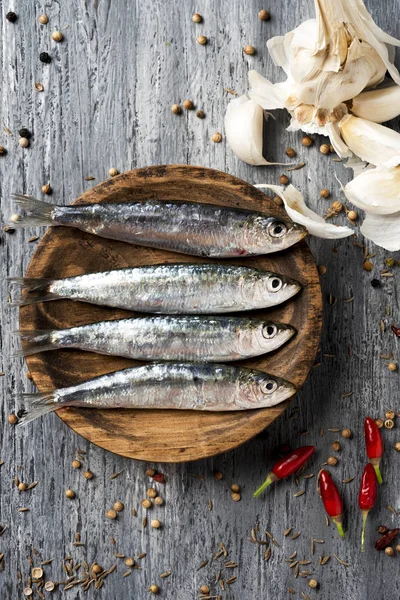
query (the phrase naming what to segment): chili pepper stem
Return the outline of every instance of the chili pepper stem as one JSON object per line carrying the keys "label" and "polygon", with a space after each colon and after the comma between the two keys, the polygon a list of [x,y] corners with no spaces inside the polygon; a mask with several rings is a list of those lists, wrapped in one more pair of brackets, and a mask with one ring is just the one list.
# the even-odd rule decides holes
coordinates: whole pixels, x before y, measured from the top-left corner
{"label": "chili pepper stem", "polygon": [[270,472],[267,477],[266,479],[260,487],[254,492],[253,497],[257,497],[270,485],[274,482],[278,480],[278,477],[272,472]]}
{"label": "chili pepper stem", "polygon": [[361,544],[361,551],[364,552],[365,548],[365,534],[367,519],[369,512],[369,510],[364,510],[362,511],[363,519],[362,525]]}
{"label": "chili pepper stem", "polygon": [[332,520],[335,524],[338,530],[340,537],[343,538],[345,537],[345,534],[342,522],[343,518],[343,515],[337,515],[339,516],[332,517]]}
{"label": "chili pepper stem", "polygon": [[374,468],[376,475],[377,480],[379,484],[382,484],[383,482],[382,476],[380,470],[380,464],[381,458],[371,458],[370,461]]}

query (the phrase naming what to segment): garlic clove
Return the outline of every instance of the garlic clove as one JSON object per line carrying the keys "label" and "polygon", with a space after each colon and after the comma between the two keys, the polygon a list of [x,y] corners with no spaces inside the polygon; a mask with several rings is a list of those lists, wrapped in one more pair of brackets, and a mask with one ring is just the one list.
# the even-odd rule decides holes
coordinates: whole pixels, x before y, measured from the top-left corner
{"label": "garlic clove", "polygon": [[231,100],[228,105],[225,117],[225,131],[227,140],[232,150],[238,158],[251,165],[281,165],[286,163],[269,162],[262,156],[263,142],[263,125],[266,118],[262,107],[254,102],[245,95],[243,95],[238,98]]}
{"label": "garlic clove", "polygon": [[396,117],[400,114],[400,85],[391,85],[384,88],[363,92],[354,98],[351,105],[351,112],[358,117],[360,117],[376,123],[382,123],[390,120]]}
{"label": "garlic clove", "polygon": [[260,105],[264,110],[269,110],[285,108],[285,101],[290,92],[288,84],[285,82],[273,84],[254,70],[250,70],[248,74],[250,87],[249,96],[254,102]]}
{"label": "garlic clove", "polygon": [[360,228],[361,233],[363,234],[365,238],[370,240],[379,246],[391,252],[400,250],[400,212],[389,215],[382,215],[367,213],[366,214],[364,221]]}
{"label": "garlic clove", "polygon": [[359,208],[374,214],[389,215],[400,211],[400,167],[391,167],[381,166],[374,169],[365,170],[345,186],[344,192],[348,200]]}
{"label": "garlic clove", "polygon": [[339,123],[328,123],[326,126],[326,133],[329,137],[332,145],[335,151],[339,157],[344,158],[349,158],[353,156],[352,152],[348,147],[343,141],[340,135]]}
{"label": "garlic clove", "polygon": [[[350,115],[346,115],[339,123],[342,136],[346,144],[350,150],[364,161],[377,165],[390,161],[392,165],[396,162],[396,157],[400,157],[400,134],[384,126]],[[400,158],[397,163],[400,164]]]}
{"label": "garlic clove", "polygon": [[291,184],[285,189],[279,186],[266,184],[260,184],[255,186],[260,189],[270,189],[282,199],[287,213],[293,221],[306,227],[310,234],[320,238],[331,239],[336,239],[350,236],[355,232],[347,226],[337,226],[331,223],[326,222],[325,219],[310,209],[305,203],[303,195]]}

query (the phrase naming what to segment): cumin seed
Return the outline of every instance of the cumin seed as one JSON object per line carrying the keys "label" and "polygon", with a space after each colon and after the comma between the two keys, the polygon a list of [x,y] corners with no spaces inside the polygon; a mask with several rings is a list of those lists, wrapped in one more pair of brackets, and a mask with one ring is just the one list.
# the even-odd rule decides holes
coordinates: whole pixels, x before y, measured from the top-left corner
{"label": "cumin seed", "polygon": [[331,558],[330,555],[328,555],[324,557],[322,555],[320,558],[320,563],[321,565],[325,565],[330,559]]}
{"label": "cumin seed", "polygon": [[396,514],[396,510],[390,505],[387,505],[387,509],[393,514]]}
{"label": "cumin seed", "polygon": [[306,593],[302,592],[301,593],[301,594],[304,599],[305,600],[311,600],[309,596]]}
{"label": "cumin seed", "polygon": [[292,588],[288,587],[287,590],[290,594],[295,594],[295,590]]}
{"label": "cumin seed", "polygon": [[93,176],[88,176],[84,178],[86,182],[87,181],[91,181],[95,179]]}
{"label": "cumin seed", "polygon": [[230,578],[226,580],[226,584],[230,585],[231,584],[235,582],[236,582],[237,578],[237,576],[234,576],[230,577]]}
{"label": "cumin seed", "polygon": [[142,527],[144,528],[146,527],[148,522],[147,517],[144,517],[142,523]]}
{"label": "cumin seed", "polygon": [[169,577],[172,573],[172,571],[167,571],[165,572],[161,574],[160,573],[160,578],[165,578]]}
{"label": "cumin seed", "polygon": [[292,535],[290,539],[293,540],[297,539],[301,534],[301,532],[296,532],[296,533]]}
{"label": "cumin seed", "polygon": [[346,567],[349,566],[350,563],[347,562],[341,559],[335,554],[333,554],[333,555],[339,563]]}
{"label": "cumin seed", "polygon": [[342,398],[348,397],[353,395],[353,394],[352,390],[351,392],[342,393]]}
{"label": "cumin seed", "polygon": [[326,514],[325,518],[326,526],[329,526],[330,525],[330,521],[328,516]]}
{"label": "cumin seed", "polygon": [[305,492],[305,490],[301,490],[301,491],[295,493],[294,496],[294,497],[298,497],[303,495]]}
{"label": "cumin seed", "polygon": [[118,553],[114,553],[114,556],[117,558],[122,558],[122,559],[126,557],[124,556],[126,555]]}
{"label": "cumin seed", "polygon": [[297,556],[297,551],[294,551],[288,558],[287,560],[291,561],[293,559]]}
{"label": "cumin seed", "polygon": [[285,530],[283,535],[285,536],[283,537],[286,537],[291,533],[292,529],[292,527],[290,527]]}
{"label": "cumin seed", "polygon": [[147,556],[147,553],[145,552],[143,552],[139,554],[136,558],[138,560],[143,558]]}
{"label": "cumin seed", "polygon": [[125,577],[130,576],[132,573],[132,571],[128,570],[130,571],[127,571],[121,576]]}
{"label": "cumin seed", "polygon": [[343,483],[349,483],[354,480],[355,477],[353,477],[355,476],[343,479]]}
{"label": "cumin seed", "polygon": [[293,568],[297,566],[299,561],[297,561],[299,560],[295,561],[289,564],[289,568]]}
{"label": "cumin seed", "polygon": [[26,512],[30,511],[30,509],[25,507],[21,508],[20,509],[19,507],[18,512]]}
{"label": "cumin seed", "polygon": [[339,429],[341,428],[328,428],[329,433],[330,432],[334,432],[336,433],[342,430]]}
{"label": "cumin seed", "polygon": [[196,478],[196,479],[204,481],[204,477],[200,475],[191,473],[189,473],[190,476]]}
{"label": "cumin seed", "polygon": [[299,565],[297,564],[294,570],[294,577],[297,578],[299,573]]}
{"label": "cumin seed", "polygon": [[211,499],[209,499],[208,502],[208,510],[211,511],[212,511],[213,507],[213,503]]}
{"label": "cumin seed", "polygon": [[110,477],[109,475],[109,479],[112,480],[118,477],[123,471],[122,469],[121,471],[113,473]]}
{"label": "cumin seed", "polygon": [[264,559],[266,562],[270,559],[271,555],[271,548],[269,545],[265,551],[264,555]]}
{"label": "cumin seed", "polygon": [[198,571],[203,568],[208,564],[208,559],[205,559],[200,565],[197,569],[197,571]]}

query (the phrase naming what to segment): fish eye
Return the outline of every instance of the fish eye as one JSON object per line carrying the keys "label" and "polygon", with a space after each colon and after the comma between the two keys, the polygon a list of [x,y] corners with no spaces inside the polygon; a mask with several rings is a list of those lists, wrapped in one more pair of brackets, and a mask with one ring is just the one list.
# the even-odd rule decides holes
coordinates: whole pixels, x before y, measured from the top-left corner
{"label": "fish eye", "polygon": [[277,333],[277,329],[276,325],[272,324],[268,324],[264,326],[262,332],[264,338],[269,339],[273,338]]}
{"label": "fish eye", "polygon": [[287,233],[288,230],[286,225],[284,222],[276,220],[271,223],[269,227],[269,232],[272,237],[279,238],[283,236]]}
{"label": "fish eye", "polygon": [[272,379],[267,379],[263,381],[262,381],[260,385],[261,389],[262,392],[266,394],[271,394],[277,390],[278,386],[278,385],[276,381]]}
{"label": "fish eye", "polygon": [[282,280],[279,277],[275,276],[270,278],[269,279],[267,283],[267,287],[270,292],[276,292],[280,290],[282,288],[283,284]]}

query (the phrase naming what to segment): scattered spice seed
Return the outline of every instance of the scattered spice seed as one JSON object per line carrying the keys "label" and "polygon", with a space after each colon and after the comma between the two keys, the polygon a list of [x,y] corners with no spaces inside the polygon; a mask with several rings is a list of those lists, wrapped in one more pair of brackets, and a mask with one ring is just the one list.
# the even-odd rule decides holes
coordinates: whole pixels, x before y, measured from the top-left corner
{"label": "scattered spice seed", "polygon": [[394,421],[392,419],[389,419],[385,420],[384,424],[386,428],[391,429],[394,427]]}
{"label": "scattered spice seed", "polygon": [[387,505],[387,509],[393,514],[396,514],[396,512],[394,508],[390,505]]}
{"label": "scattered spice seed", "polygon": [[172,573],[172,571],[167,571],[165,572],[161,574],[160,573],[160,578],[165,578],[169,577]]}
{"label": "scattered spice seed", "polygon": [[200,14],[196,13],[194,15],[193,13],[192,20],[193,22],[198,23],[202,22],[202,16]]}
{"label": "scattered spice seed", "polygon": [[141,503],[142,507],[146,509],[150,509],[152,507],[152,503],[151,500],[147,499],[144,499]]}
{"label": "scattered spice seed", "polygon": [[267,10],[263,9],[259,11],[258,16],[262,21],[266,21],[270,20],[270,14]]}
{"label": "scattered spice seed", "polygon": [[233,493],[232,492],[231,497],[234,502],[237,502],[241,500],[241,494],[239,493]]}
{"label": "scattered spice seed", "polygon": [[396,415],[396,413],[392,410],[388,410],[387,412],[386,410],[385,417],[388,419],[394,419]]}
{"label": "scattered spice seed", "polygon": [[220,143],[222,141],[222,137],[221,133],[217,132],[216,132],[212,135],[211,140],[215,143]]}
{"label": "scattered spice seed", "polygon": [[91,176],[88,176],[84,178],[85,180],[86,181],[90,181],[95,180],[95,177]]}
{"label": "scattered spice seed", "polygon": [[222,472],[218,471],[214,471],[213,474],[214,479],[218,481],[222,479],[223,477],[223,476]]}
{"label": "scattered spice seed", "polygon": [[330,555],[328,555],[324,557],[322,555],[320,558],[320,565],[325,565],[330,559],[331,558]]}
{"label": "scattered spice seed", "polygon": [[19,507],[18,512],[26,512],[30,511],[30,509],[25,507],[21,508],[20,509]]}
{"label": "scattered spice seed", "polygon": [[[159,483],[164,484],[165,482],[165,475],[162,473],[156,473],[154,476],[154,480]],[[200,478],[204,480],[203,476],[202,478],[201,476]]]}
{"label": "scattered spice seed", "polygon": [[330,195],[330,193],[328,189],[324,188],[320,190],[320,196],[324,198],[328,198]]}
{"label": "scattered spice seed", "polygon": [[159,592],[159,588],[156,584],[152,584],[151,586],[150,584],[149,591],[153,594],[158,594]]}
{"label": "scattered spice seed", "polygon": [[309,596],[306,593],[302,592],[301,593],[301,594],[304,599],[305,600],[311,600]]}
{"label": "scattered spice seed", "polygon": [[113,508],[115,511],[120,512],[124,509],[124,504],[120,501],[118,501],[114,503]]}
{"label": "scattered spice seed", "polygon": [[313,473],[311,474],[304,475],[304,479],[309,479],[314,477],[314,474]]}
{"label": "scattered spice seed", "polygon": [[[162,497],[158,496],[154,499],[154,503],[159,506],[163,505],[164,503],[164,499]],[[208,501],[211,502],[211,501],[212,500]]]}
{"label": "scattered spice seed", "polygon": [[150,523],[152,528],[157,529],[161,528],[161,522],[159,520],[155,519],[150,521],[152,522]]}
{"label": "scattered spice seed", "polygon": [[32,588],[28,587],[27,587],[25,588],[24,589],[24,595],[30,597],[28,596],[32,596],[33,592]]}
{"label": "scattered spice seed", "polygon": [[205,567],[208,563],[208,559],[205,559],[199,566],[197,569],[197,571],[198,571]]}
{"label": "scattered spice seed", "polygon": [[330,153],[330,146],[327,144],[322,144],[319,149],[322,154],[326,155]]}
{"label": "scattered spice seed", "polygon": [[39,238],[39,236],[33,236],[28,239],[28,243],[31,243],[38,240]]}
{"label": "scattered spice seed", "polygon": [[390,547],[385,548],[385,553],[387,556],[391,556],[391,557],[395,555],[395,552],[393,548],[389,546]]}
{"label": "scattered spice seed", "polygon": [[283,535],[285,536],[283,537],[286,537],[291,533],[292,529],[292,527],[290,527],[285,530]]}
{"label": "scattered spice seed", "polygon": [[94,476],[94,474],[90,471],[85,471],[83,474],[85,478],[89,480],[93,478]]}
{"label": "scattered spice seed", "polygon": [[358,218],[358,213],[355,211],[351,210],[347,212],[347,216],[348,220],[352,221],[353,222],[357,220]]}
{"label": "scattered spice seed", "polygon": [[282,174],[284,175],[281,175],[279,180],[281,185],[287,185],[289,183],[289,179],[286,175]]}
{"label": "scattered spice seed", "polygon": [[303,137],[301,141],[303,146],[308,147],[310,147],[313,143],[313,141],[311,137],[307,135]]}
{"label": "scattered spice seed", "polygon": [[363,269],[368,272],[372,271],[373,267],[373,263],[371,261],[367,260],[363,262]]}
{"label": "scattered spice seed", "polygon": [[331,457],[328,457],[327,461],[326,461],[329,466],[333,466],[337,465],[338,461],[338,458],[333,456],[329,456]]}
{"label": "scattered spice seed", "polygon": [[142,527],[145,528],[147,527],[148,521],[147,517],[144,517],[142,521]]}
{"label": "scattered spice seed", "polygon": [[156,470],[151,468],[148,468],[147,470],[146,468],[145,475],[149,477],[154,477],[155,473],[156,475]]}
{"label": "scattered spice seed", "polygon": [[0,146],[0,156],[2,156],[6,154],[7,152],[6,148],[4,146]]}
{"label": "scattered spice seed", "polygon": [[244,53],[248,55],[253,55],[255,54],[255,50],[254,46],[250,45],[246,45],[243,50]]}
{"label": "scattered spice seed", "polygon": [[270,559],[271,555],[271,548],[269,544],[264,553],[264,559],[266,562]]}
{"label": "scattered spice seed", "polygon": [[136,560],[139,560],[147,556],[147,553],[145,552],[143,552],[139,554],[136,558]]}
{"label": "scattered spice seed", "polygon": [[297,551],[294,551],[291,556],[289,556],[287,560],[290,562],[292,560],[297,556]]}
{"label": "scattered spice seed", "polygon": [[236,492],[236,493],[240,492],[240,485],[236,484],[232,484],[231,489],[232,492]]}
{"label": "scattered spice seed", "polygon": [[49,580],[44,585],[44,589],[47,591],[53,591],[55,588],[55,584],[54,582]]}
{"label": "scattered spice seed", "polygon": [[177,115],[181,114],[181,108],[179,104],[173,104],[171,107],[171,111],[172,113]]}
{"label": "scattered spice seed", "polygon": [[285,152],[287,156],[291,158],[295,157],[297,153],[296,152],[293,148],[289,147],[288,147]]}
{"label": "scattered spice seed", "polygon": [[395,443],[394,447],[397,452],[400,452],[400,442],[396,442],[396,445]]}
{"label": "scattered spice seed", "polygon": [[196,112],[196,117],[202,119],[206,118],[205,117],[205,112],[201,109]]}
{"label": "scattered spice seed", "polygon": [[112,480],[118,477],[123,471],[122,469],[121,471],[113,473],[109,478],[111,480]]}
{"label": "scattered spice seed", "polygon": [[36,82],[34,85],[35,89],[39,92],[43,92],[44,90],[44,86],[40,82]]}
{"label": "scattered spice seed", "polygon": [[350,478],[343,479],[343,483],[349,483],[353,481],[355,477],[354,476],[352,477],[348,477]]}
{"label": "scattered spice seed", "polygon": [[194,103],[190,100],[188,99],[183,102],[183,106],[185,110],[193,110],[194,108]]}
{"label": "scattered spice seed", "polygon": [[113,167],[109,169],[108,173],[110,177],[114,177],[119,174],[118,170],[114,167]]}
{"label": "scattered spice seed", "polygon": [[49,19],[47,15],[45,14],[41,14],[38,18],[39,22],[42,24],[47,24],[49,21]]}
{"label": "scattered spice seed", "polygon": [[349,566],[350,563],[347,562],[341,559],[335,554],[333,554],[334,558],[342,565],[346,567]]}
{"label": "scattered spice seed", "polygon": [[203,35],[201,35],[197,37],[197,43],[201,45],[206,45],[208,41],[207,37]]}
{"label": "scattered spice seed", "polygon": [[287,590],[290,594],[295,594],[295,590],[292,588],[288,587]]}
{"label": "scattered spice seed", "polygon": [[291,167],[286,169],[287,172],[296,171],[302,169],[305,165],[307,163],[303,162],[301,162],[296,165],[297,166]]}
{"label": "scattered spice seed", "polygon": [[202,585],[200,588],[200,592],[205,595],[209,594],[210,592],[210,588],[206,585]]}
{"label": "scattered spice seed", "polygon": [[9,424],[10,424],[14,425],[18,423],[18,417],[13,413],[11,413],[8,417],[7,419]]}
{"label": "scattered spice seed", "polygon": [[393,372],[397,371],[398,367],[396,363],[392,362],[391,362],[386,365],[389,370]]}
{"label": "scattered spice seed", "polygon": [[117,512],[115,510],[111,509],[106,512],[106,514],[107,518],[112,519],[116,519],[117,517]]}
{"label": "scattered spice seed", "polygon": [[333,441],[331,445],[331,449],[334,451],[340,451],[341,447],[339,442],[337,441]]}
{"label": "scattered spice seed", "polygon": [[71,489],[67,489],[65,493],[65,496],[70,499],[74,499],[76,495],[74,491]]}
{"label": "scattered spice seed", "polygon": [[208,510],[211,511],[212,511],[213,507],[213,503],[211,499],[208,499]]}
{"label": "scattered spice seed", "polygon": [[74,460],[73,460],[71,464],[74,469],[78,469],[82,466],[80,461],[76,459]]}
{"label": "scattered spice seed", "polygon": [[41,52],[39,56],[40,61],[46,64],[47,64],[51,63],[52,59],[50,55],[46,52]]}
{"label": "scattered spice seed", "polygon": [[305,495],[305,490],[303,490],[296,492],[294,495],[294,497],[298,497],[303,495],[304,493]]}
{"label": "scattered spice seed", "polygon": [[[352,433],[350,429],[346,428],[344,429],[343,429],[341,433],[342,437],[346,439],[350,439],[352,437]],[[338,429],[337,431],[339,431]]]}
{"label": "scattered spice seed", "polygon": [[155,498],[157,496],[157,492],[155,488],[149,488],[147,491],[147,496],[150,498]]}
{"label": "scattered spice seed", "polygon": [[296,532],[296,533],[292,535],[290,539],[293,540],[297,539],[301,534],[301,532]]}
{"label": "scattered spice seed", "polygon": [[51,36],[52,40],[59,43],[60,42],[64,39],[62,32],[58,31],[54,31]]}

